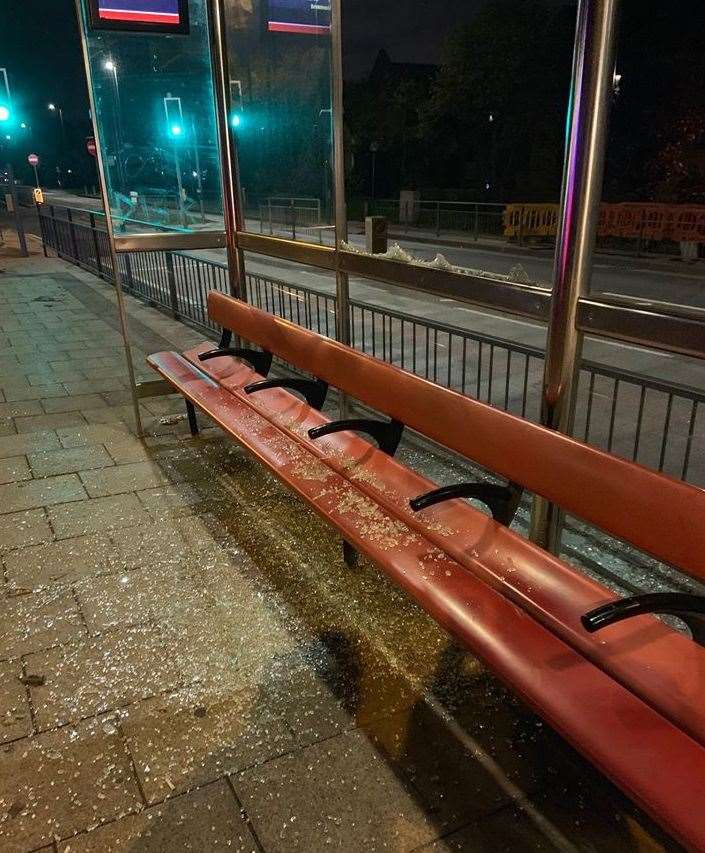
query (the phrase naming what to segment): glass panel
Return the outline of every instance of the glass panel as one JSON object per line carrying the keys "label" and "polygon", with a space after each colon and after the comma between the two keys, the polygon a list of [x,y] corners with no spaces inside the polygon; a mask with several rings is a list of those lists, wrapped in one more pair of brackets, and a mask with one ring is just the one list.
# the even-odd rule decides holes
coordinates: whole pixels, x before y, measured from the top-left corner
{"label": "glass panel", "polygon": [[[439,253],[455,265],[505,275],[514,267],[517,278],[550,285],[553,274],[554,227],[561,186],[567,107],[575,26],[575,2],[518,3],[502,2],[443,4],[442,14],[436,14],[428,3],[379,0],[374,4],[351,3],[345,10],[343,28],[345,79],[348,209],[351,219],[359,221],[367,214],[387,217],[390,241],[416,257],[432,257]],[[351,227],[351,242],[363,244],[357,228]]]}
{"label": "glass panel", "polygon": [[190,32],[186,35],[149,34],[88,29],[88,48],[92,72],[98,127],[104,149],[112,214],[121,220],[123,228],[144,229],[144,223],[167,230],[222,226],[222,199],[205,0],[190,0]]}
{"label": "glass panel", "polygon": [[631,296],[705,309],[705,129],[702,82],[705,77],[705,6],[688,0],[676,0],[673,4],[652,6],[642,3],[625,3],[619,32],[603,202],[597,245],[598,256],[592,280],[592,292]]}
{"label": "glass panel", "polygon": [[236,137],[247,230],[309,242],[333,243],[331,65],[330,10],[327,2],[313,3],[308,0],[236,0],[228,6],[228,28],[232,113],[230,123]]}

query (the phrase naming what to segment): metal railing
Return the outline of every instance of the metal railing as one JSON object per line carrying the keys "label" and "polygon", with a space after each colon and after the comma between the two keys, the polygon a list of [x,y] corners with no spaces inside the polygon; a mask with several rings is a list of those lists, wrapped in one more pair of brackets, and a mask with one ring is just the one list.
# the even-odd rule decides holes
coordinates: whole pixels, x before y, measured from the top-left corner
{"label": "metal railing", "polygon": [[481,237],[489,237],[504,238],[504,215],[505,205],[481,202],[454,202],[427,200],[417,200],[403,208],[398,199],[377,199],[364,201],[364,216],[374,215],[385,216],[391,224],[407,233],[414,231],[429,231],[440,237],[442,233],[460,232],[468,235],[476,241]]}
{"label": "metal railing", "polygon": [[[356,348],[444,386],[531,420],[539,420],[544,354],[542,349],[441,323],[366,302],[350,300],[351,345]],[[695,484],[705,484],[705,393],[680,384],[662,381],[585,360],[581,366],[575,435],[589,443]],[[155,251],[119,255],[126,291],[195,326],[209,330],[216,329],[207,317],[206,294],[211,288],[228,293],[227,266],[179,252]],[[327,336],[334,336],[336,325],[336,296],[260,274],[247,273],[247,298],[255,306]],[[69,211],[64,219],[40,210],[43,242],[64,258],[78,264],[110,281],[112,274],[107,234],[97,226],[93,214],[84,222],[76,222]]]}

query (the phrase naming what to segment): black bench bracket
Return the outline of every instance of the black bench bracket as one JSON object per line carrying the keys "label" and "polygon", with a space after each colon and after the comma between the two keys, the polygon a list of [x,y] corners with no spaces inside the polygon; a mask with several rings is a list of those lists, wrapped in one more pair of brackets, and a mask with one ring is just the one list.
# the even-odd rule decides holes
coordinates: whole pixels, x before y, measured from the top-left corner
{"label": "black bench bracket", "polygon": [[511,482],[506,486],[489,483],[478,483],[467,482],[439,488],[428,492],[409,501],[411,509],[416,512],[448,500],[459,498],[471,498],[482,502],[491,510],[492,516],[495,520],[506,526],[510,525],[517,511],[521,498],[523,490],[521,486]]}
{"label": "black bench bracket", "polygon": [[310,429],[309,434],[310,439],[315,440],[338,432],[347,431],[361,432],[369,435],[377,442],[379,449],[391,456],[395,454],[401,439],[404,427],[402,423],[393,419],[387,422],[373,419],[343,419]]}
{"label": "black bench bracket", "polygon": [[266,351],[262,351],[246,348],[238,348],[227,347],[215,349],[199,354],[199,361],[204,362],[218,357],[229,356],[241,359],[249,363],[257,373],[263,376],[267,376],[271,368],[273,357],[272,353]]}
{"label": "black bench bracket", "polygon": [[608,626],[635,616],[647,614],[663,614],[675,616],[683,621],[691,632],[694,641],[705,646],[705,597],[686,593],[648,593],[625,598],[605,604],[581,616],[583,627],[590,633],[594,633]]}
{"label": "black bench bracket", "polygon": [[271,379],[249,384],[244,389],[245,393],[250,394],[269,389],[280,388],[296,391],[301,394],[312,408],[319,410],[323,407],[328,389],[328,384],[320,380],[309,380],[297,378],[282,378],[278,379]]}

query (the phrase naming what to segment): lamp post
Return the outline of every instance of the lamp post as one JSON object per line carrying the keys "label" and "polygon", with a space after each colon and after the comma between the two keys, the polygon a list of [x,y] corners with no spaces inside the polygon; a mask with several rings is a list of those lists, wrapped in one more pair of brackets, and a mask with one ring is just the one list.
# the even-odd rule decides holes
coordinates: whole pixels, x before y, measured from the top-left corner
{"label": "lamp post", "polygon": [[187,227],[186,213],[184,205],[184,198],[183,181],[178,146],[179,141],[183,138],[184,130],[183,114],[181,102],[181,98],[167,93],[163,100],[167,125],[167,132],[172,142],[177,183],[178,203],[179,215],[182,227]]}
{"label": "lamp post", "polygon": [[56,168],[57,176],[57,181],[59,188],[63,187],[62,169],[62,165],[66,152],[66,132],[63,111],[62,107],[51,101],[47,106],[48,110],[58,116],[61,129],[61,141],[59,162]]}
{"label": "lamp post", "polygon": [[114,88],[114,117],[116,156],[116,161],[119,185],[121,193],[126,194],[126,183],[121,156],[123,146],[122,141],[121,114],[122,114],[119,82],[118,75],[118,66],[112,58],[108,57],[103,63],[103,69],[111,76]]}

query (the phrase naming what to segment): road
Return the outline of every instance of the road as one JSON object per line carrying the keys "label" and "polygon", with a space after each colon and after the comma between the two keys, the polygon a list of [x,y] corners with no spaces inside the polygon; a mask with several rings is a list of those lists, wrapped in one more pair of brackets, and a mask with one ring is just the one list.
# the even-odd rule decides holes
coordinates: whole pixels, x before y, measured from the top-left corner
{"label": "road", "polygon": [[[390,321],[368,313],[364,322],[367,338],[364,348],[372,352],[374,328],[376,350],[409,367],[415,355],[431,378],[441,378],[446,384],[520,413],[525,405],[527,416],[538,416],[542,365],[540,359],[530,359],[527,369],[515,354],[509,362],[504,347],[479,350],[474,342],[461,352],[459,339],[438,332],[430,343],[431,355],[421,326]],[[635,446],[637,421],[641,422],[638,459],[658,468],[664,431],[669,432],[664,468],[678,475],[684,457],[691,423],[690,405],[678,400],[669,413],[666,394],[650,391],[639,420],[639,389],[627,383],[615,388],[612,379],[598,376],[593,388],[592,403],[588,401],[589,374],[582,372],[576,435],[583,435],[587,410],[591,410],[590,440],[607,447],[611,432],[614,451],[630,457]],[[352,300],[418,318],[419,322],[451,326],[472,335],[497,337],[514,344],[544,349],[546,326],[532,321],[438,297],[363,279],[352,279],[350,285]],[[678,264],[678,271],[645,266],[643,261],[598,256],[594,277],[606,292],[654,297],[666,287],[691,299],[687,304],[696,304],[705,292],[705,264],[699,263],[690,273]],[[584,357],[590,361],[671,383],[705,389],[705,372],[701,361],[626,344],[590,338],[584,344]],[[505,274],[519,262],[533,279],[550,281],[552,257],[530,252],[493,251],[485,248],[452,248],[439,249],[452,263]],[[328,271],[246,252],[246,272],[331,296],[335,293],[335,280]],[[695,423],[696,437],[691,449],[690,480],[705,483],[705,406],[701,405]],[[433,257],[439,248],[405,238],[400,244],[418,257]],[[333,329],[332,305],[322,302],[314,308],[324,329]],[[51,193],[53,203],[87,206],[86,199]],[[225,264],[223,250],[192,252],[193,256]],[[195,272],[184,269],[185,289],[193,295],[198,283]],[[353,317],[358,346],[363,332],[363,320],[359,311]],[[310,299],[305,292],[293,295],[294,302]],[[361,246],[362,236],[353,234],[351,242]],[[284,313],[295,314],[299,307],[284,307]]]}

